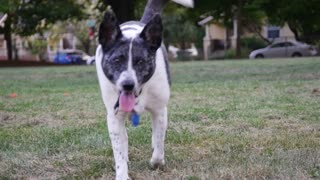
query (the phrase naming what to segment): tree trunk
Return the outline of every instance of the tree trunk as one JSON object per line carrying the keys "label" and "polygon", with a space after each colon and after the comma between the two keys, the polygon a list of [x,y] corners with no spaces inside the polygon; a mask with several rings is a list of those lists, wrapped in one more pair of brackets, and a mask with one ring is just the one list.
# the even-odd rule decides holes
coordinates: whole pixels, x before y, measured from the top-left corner
{"label": "tree trunk", "polygon": [[291,31],[292,31],[294,35],[296,40],[299,41],[301,40],[301,37],[299,35],[298,28],[294,25],[295,24],[290,21],[288,21],[288,25]]}
{"label": "tree trunk", "polygon": [[255,25],[254,25],[252,26],[251,26],[248,28],[250,31],[254,33],[258,36],[264,41],[269,44],[273,43],[268,39],[264,37],[261,33],[261,28]]}
{"label": "tree trunk", "polygon": [[134,5],[135,0],[104,0],[105,4],[110,5],[115,13],[120,24],[121,23],[131,20],[134,20]]}
{"label": "tree trunk", "polygon": [[241,58],[241,44],[240,42],[241,38],[242,24],[241,20],[242,22],[242,12],[243,4],[242,0],[238,0],[238,5],[236,15],[237,24],[236,41],[236,56],[237,58]]}
{"label": "tree trunk", "polygon": [[17,42],[16,35],[13,41],[13,44],[12,48],[14,53],[13,54],[14,57],[12,58],[16,61],[20,60],[19,59],[19,55],[18,52],[19,54],[19,49],[17,47]]}
{"label": "tree trunk", "polygon": [[12,45],[11,30],[11,19],[9,15],[6,21],[5,20],[4,33],[4,37],[6,41],[7,53],[7,59],[11,61],[13,56],[12,53]]}

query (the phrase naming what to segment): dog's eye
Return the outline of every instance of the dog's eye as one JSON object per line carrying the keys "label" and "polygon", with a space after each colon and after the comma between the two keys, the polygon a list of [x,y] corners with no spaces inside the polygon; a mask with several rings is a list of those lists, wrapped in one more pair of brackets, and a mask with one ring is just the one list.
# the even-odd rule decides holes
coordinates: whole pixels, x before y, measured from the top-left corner
{"label": "dog's eye", "polygon": [[135,65],[139,65],[139,64],[143,63],[143,59],[136,59],[134,63]]}
{"label": "dog's eye", "polygon": [[122,59],[120,58],[116,58],[112,60],[112,63],[117,64],[121,64],[122,63]]}
{"label": "dog's eye", "polygon": [[120,56],[114,57],[112,60],[112,62],[116,63],[120,63],[124,61],[125,61],[125,57],[121,55]]}

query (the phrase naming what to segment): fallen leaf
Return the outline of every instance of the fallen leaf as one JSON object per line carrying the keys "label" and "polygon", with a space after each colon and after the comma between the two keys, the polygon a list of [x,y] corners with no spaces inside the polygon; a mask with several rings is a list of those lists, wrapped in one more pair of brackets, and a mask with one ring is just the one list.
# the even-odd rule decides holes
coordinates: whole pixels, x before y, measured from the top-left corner
{"label": "fallen leaf", "polygon": [[319,93],[320,91],[320,89],[318,88],[314,88],[316,89],[313,89],[312,93]]}
{"label": "fallen leaf", "polygon": [[70,93],[65,92],[64,95],[65,96],[70,96]]}
{"label": "fallen leaf", "polygon": [[17,96],[17,94],[16,93],[12,93],[8,95],[10,98],[16,98]]}

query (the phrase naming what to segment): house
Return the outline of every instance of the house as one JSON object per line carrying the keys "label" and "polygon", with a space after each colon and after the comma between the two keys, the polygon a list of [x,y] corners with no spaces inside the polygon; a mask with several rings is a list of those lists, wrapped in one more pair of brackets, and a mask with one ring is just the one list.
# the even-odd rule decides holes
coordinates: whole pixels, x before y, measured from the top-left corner
{"label": "house", "polygon": [[4,23],[7,18],[7,14],[0,13],[0,27],[4,27]]}
{"label": "house", "polygon": [[[203,40],[204,57],[206,60],[210,58],[219,58],[224,57],[225,51],[231,48],[236,48],[236,40],[237,24],[235,19],[233,22],[233,28],[227,28],[221,23],[214,21],[214,17],[208,16],[198,22],[198,25],[205,27],[205,36]],[[295,39],[293,33],[290,29],[286,23],[283,27],[275,26],[269,24],[265,24],[261,29],[260,35],[264,38],[270,40],[270,41],[287,40]],[[244,32],[242,37],[251,37],[256,35],[250,32]]]}
{"label": "house", "polygon": [[[2,34],[0,34],[0,59],[4,59],[6,57],[4,56],[6,53],[6,46],[4,38],[4,35]],[[7,18],[7,14],[4,14],[0,12],[0,27],[2,28],[4,27],[4,23]]]}

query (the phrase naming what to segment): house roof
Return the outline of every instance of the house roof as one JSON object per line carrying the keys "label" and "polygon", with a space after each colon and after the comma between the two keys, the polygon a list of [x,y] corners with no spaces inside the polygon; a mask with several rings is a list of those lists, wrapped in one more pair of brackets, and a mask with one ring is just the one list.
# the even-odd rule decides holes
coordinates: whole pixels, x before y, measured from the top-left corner
{"label": "house roof", "polygon": [[199,21],[198,20],[198,25],[203,26],[208,23],[212,20],[213,20],[213,16],[206,16],[205,18]]}
{"label": "house roof", "polygon": [[7,18],[7,14],[4,14],[0,12],[0,26],[3,27],[4,25],[4,23]]}

